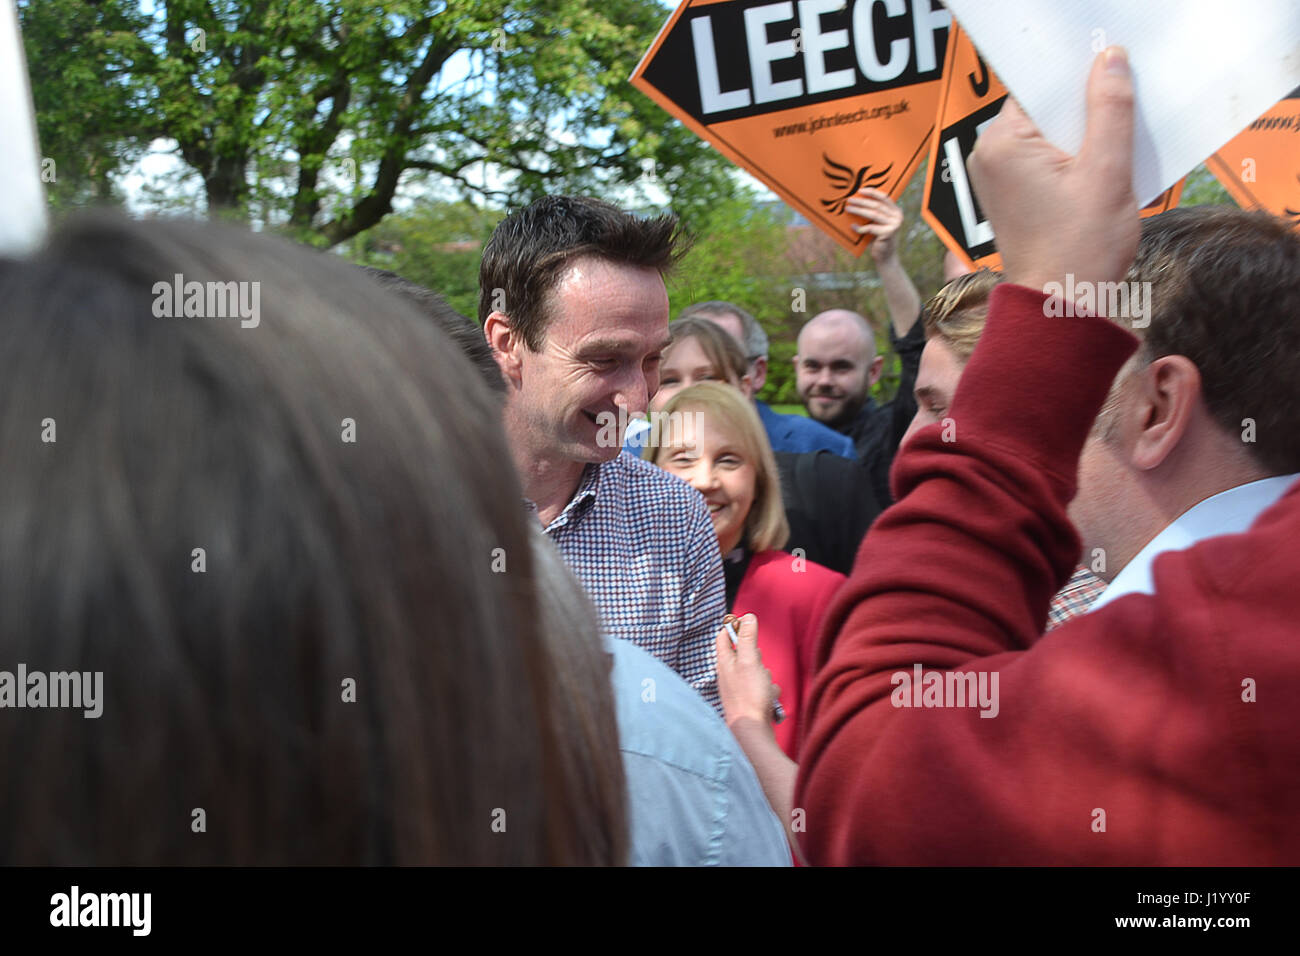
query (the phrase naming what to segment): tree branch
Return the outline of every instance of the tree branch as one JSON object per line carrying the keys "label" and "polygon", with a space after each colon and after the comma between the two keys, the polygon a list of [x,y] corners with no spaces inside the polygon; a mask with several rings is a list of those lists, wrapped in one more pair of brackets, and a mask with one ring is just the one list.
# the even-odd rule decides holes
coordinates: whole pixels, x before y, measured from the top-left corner
{"label": "tree branch", "polygon": [[[402,173],[409,165],[408,153],[416,145],[411,134],[424,93],[432,79],[459,48],[459,44],[444,37],[434,36],[422,61],[409,78],[399,101],[399,107],[389,131],[388,144],[380,160],[374,183],[370,191],[342,215],[321,226],[320,232],[331,246],[348,239],[378,222],[391,210],[391,202]],[[408,31],[429,30],[433,18],[425,18]]]}

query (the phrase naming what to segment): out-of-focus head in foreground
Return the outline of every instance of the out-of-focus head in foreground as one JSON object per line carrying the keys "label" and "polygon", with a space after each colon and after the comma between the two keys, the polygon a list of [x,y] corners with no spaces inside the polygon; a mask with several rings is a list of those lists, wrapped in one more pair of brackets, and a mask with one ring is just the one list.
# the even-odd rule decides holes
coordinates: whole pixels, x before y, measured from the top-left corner
{"label": "out-of-focus head in foreground", "polygon": [[[573,733],[551,700],[555,668],[538,628],[530,542],[499,419],[499,406],[445,334],[419,312],[335,258],[226,227],[91,217],[68,225],[32,260],[0,266],[0,373],[6,390],[0,417],[0,670],[27,672],[24,705],[0,708],[0,861],[9,864],[500,864],[621,862],[626,840],[621,797],[592,802],[563,761],[549,759]],[[50,707],[75,689],[57,674],[79,674],[95,708]],[[589,759],[618,761],[613,730]],[[35,671],[50,677],[44,693],[33,697]]]}

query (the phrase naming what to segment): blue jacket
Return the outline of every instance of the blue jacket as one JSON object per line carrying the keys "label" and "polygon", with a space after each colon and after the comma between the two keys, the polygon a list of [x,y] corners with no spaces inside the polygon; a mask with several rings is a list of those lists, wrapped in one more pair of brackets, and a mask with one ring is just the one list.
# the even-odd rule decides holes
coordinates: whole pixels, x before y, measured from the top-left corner
{"label": "blue jacket", "polygon": [[798,415],[790,415],[777,413],[764,403],[756,400],[755,404],[760,418],[767,432],[773,451],[778,452],[805,453],[826,450],[851,460],[855,459],[856,453],[852,439],[814,420]]}

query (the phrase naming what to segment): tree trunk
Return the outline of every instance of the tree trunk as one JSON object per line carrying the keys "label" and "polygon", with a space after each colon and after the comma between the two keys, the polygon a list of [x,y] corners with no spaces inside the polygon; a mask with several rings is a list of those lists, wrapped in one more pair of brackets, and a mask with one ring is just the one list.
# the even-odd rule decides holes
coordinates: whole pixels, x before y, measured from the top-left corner
{"label": "tree trunk", "polygon": [[246,175],[247,155],[241,151],[241,155],[217,157],[214,166],[204,178],[210,219],[231,219],[244,222],[247,218],[248,185]]}

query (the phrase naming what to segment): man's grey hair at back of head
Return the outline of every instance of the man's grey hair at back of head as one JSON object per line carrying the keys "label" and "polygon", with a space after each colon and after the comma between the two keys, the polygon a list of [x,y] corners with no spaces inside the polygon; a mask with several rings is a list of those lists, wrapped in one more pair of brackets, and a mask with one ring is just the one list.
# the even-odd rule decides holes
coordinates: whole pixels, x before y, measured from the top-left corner
{"label": "man's grey hair at back of head", "polygon": [[732,314],[738,318],[742,326],[744,337],[742,344],[747,361],[768,357],[769,343],[768,335],[754,316],[747,311],[730,302],[716,300],[692,304],[682,311],[678,318],[697,316],[707,317],[722,314]]}

